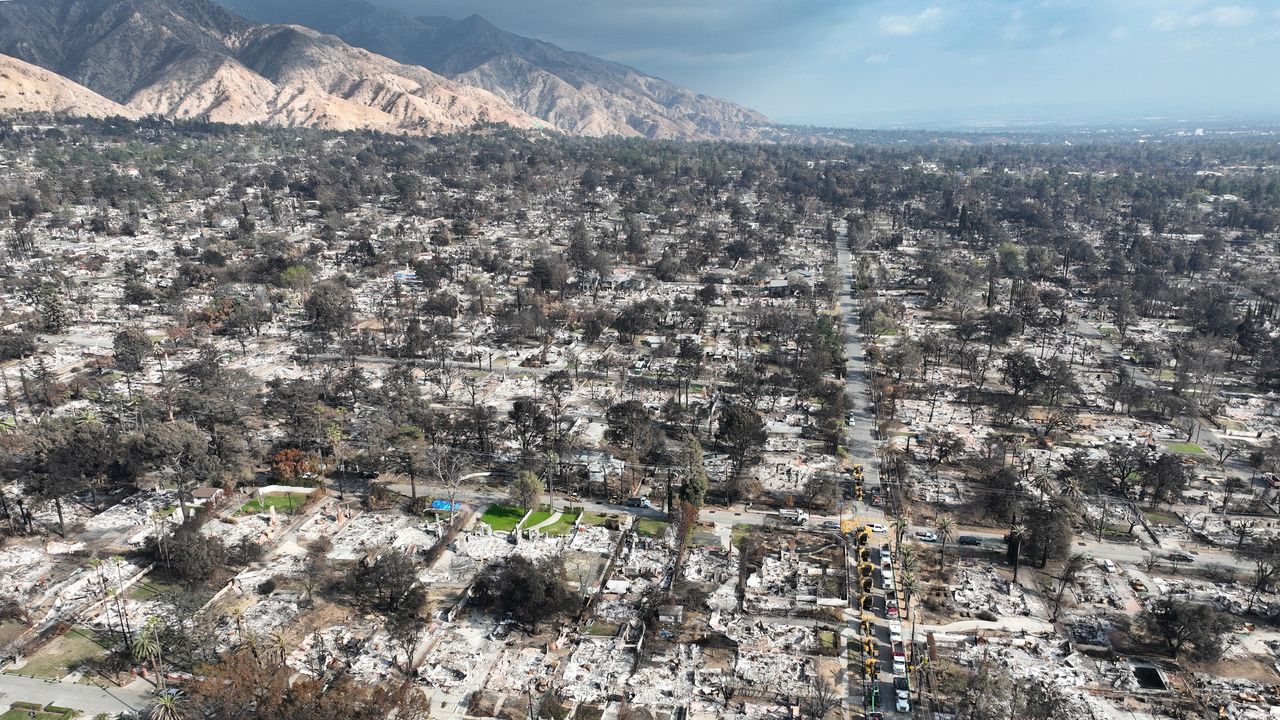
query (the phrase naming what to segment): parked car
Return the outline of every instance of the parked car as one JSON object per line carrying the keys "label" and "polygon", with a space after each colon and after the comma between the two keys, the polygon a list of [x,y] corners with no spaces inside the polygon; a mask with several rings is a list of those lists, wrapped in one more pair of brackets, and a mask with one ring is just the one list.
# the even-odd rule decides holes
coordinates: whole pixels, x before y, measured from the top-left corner
{"label": "parked car", "polygon": [[829,530],[840,530],[840,522],[836,520],[825,520],[818,526],[822,529]]}
{"label": "parked car", "polygon": [[1174,551],[1166,554],[1166,558],[1172,561],[1177,562],[1189,563],[1194,561],[1194,558],[1189,554],[1183,551]]}
{"label": "parked car", "polygon": [[651,501],[646,497],[633,497],[627,499],[624,504],[626,507],[645,508],[653,508]]}
{"label": "parked car", "polygon": [[878,523],[870,523],[869,526],[872,531],[876,533],[887,533],[887,528],[885,525]]}
{"label": "parked car", "polygon": [[981,546],[983,543],[982,539],[976,536],[966,535],[962,535],[957,538],[957,544],[964,546]]}
{"label": "parked car", "polygon": [[917,533],[917,537],[922,541],[931,543],[938,541],[938,537],[935,532],[929,531],[922,531],[924,532]]}
{"label": "parked car", "polygon": [[895,676],[893,680],[895,692],[898,697],[905,697],[910,690],[909,681],[906,676]]}
{"label": "parked car", "polygon": [[900,713],[907,713],[911,711],[910,701],[905,697],[898,697],[896,700],[896,710]]}

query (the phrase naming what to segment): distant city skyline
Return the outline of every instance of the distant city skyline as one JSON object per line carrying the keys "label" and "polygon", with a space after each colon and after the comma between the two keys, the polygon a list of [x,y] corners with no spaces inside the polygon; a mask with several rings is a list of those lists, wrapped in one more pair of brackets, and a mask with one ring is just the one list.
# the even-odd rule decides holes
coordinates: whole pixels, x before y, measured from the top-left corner
{"label": "distant city skyline", "polygon": [[1157,116],[1178,119],[1280,114],[1280,6],[1261,0],[1222,3],[1191,0],[964,0],[928,2],[817,0],[552,0],[372,0],[414,15],[482,16],[507,30],[620,62],[700,91],[749,106],[780,122],[859,127],[1118,120]]}

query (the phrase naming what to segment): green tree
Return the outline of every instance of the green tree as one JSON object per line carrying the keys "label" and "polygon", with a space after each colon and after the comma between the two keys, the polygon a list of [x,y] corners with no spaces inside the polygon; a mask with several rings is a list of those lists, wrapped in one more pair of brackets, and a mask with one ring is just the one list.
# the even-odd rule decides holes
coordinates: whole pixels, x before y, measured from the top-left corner
{"label": "green tree", "polygon": [[64,332],[70,324],[71,318],[62,294],[52,282],[45,282],[37,289],[35,306],[38,313],[40,328],[46,332],[57,334]]}
{"label": "green tree", "polygon": [[117,332],[113,340],[113,351],[115,364],[122,370],[129,373],[141,371],[145,359],[150,355],[153,345],[151,340],[140,328],[132,327]]}
{"label": "green tree", "polygon": [[685,477],[680,489],[680,499],[696,507],[701,507],[705,502],[705,498],[708,488],[708,480],[701,446],[696,437],[691,432],[685,440],[681,461],[685,468]]}
{"label": "green tree", "polygon": [[657,440],[651,415],[647,407],[637,400],[629,400],[612,405],[606,413],[608,428],[606,439],[633,452],[638,457],[643,457],[652,449]]}
{"label": "green tree", "polygon": [[1007,546],[1008,560],[1013,566],[1013,582],[1017,582],[1021,559],[1021,551],[1022,545],[1028,535],[1028,531],[1025,525],[1019,524],[1014,524],[1011,528],[1006,538]]}
{"label": "green tree", "polygon": [[1196,659],[1212,661],[1221,657],[1226,637],[1234,625],[1231,617],[1207,605],[1168,598],[1159,598],[1138,616],[1139,626],[1165,643],[1171,653],[1176,657],[1189,649]]}
{"label": "green tree", "polygon": [[158,619],[152,616],[134,637],[130,646],[131,655],[138,662],[150,664],[156,677],[156,683],[162,691],[166,685],[161,667],[163,653],[158,626]]}
{"label": "green tree", "polygon": [[577,598],[567,587],[561,577],[563,569],[556,561],[550,559],[535,563],[520,555],[512,555],[490,566],[476,579],[474,596],[478,605],[505,615],[533,630],[546,621],[570,611],[576,606]]}
{"label": "green tree", "polygon": [[350,290],[344,285],[335,281],[324,281],[316,284],[304,303],[304,308],[307,320],[318,330],[330,332],[342,332],[349,328],[354,318],[354,298]]}
{"label": "green tree", "polygon": [[534,472],[528,470],[524,470],[519,473],[510,490],[511,501],[518,507],[526,509],[537,509],[540,498],[545,489],[544,484]]}
{"label": "green tree", "polygon": [[388,549],[371,562],[362,564],[350,576],[351,587],[358,597],[372,609],[389,615],[411,617],[419,614],[426,601],[425,591],[418,579],[419,568],[410,557],[401,552]]}
{"label": "green tree", "polygon": [[947,545],[955,536],[955,524],[953,519],[949,517],[942,517],[937,521],[936,531],[940,544],[940,565],[945,567],[945,560]]}
{"label": "green tree", "polygon": [[715,437],[727,450],[734,464],[735,474],[747,466],[763,447],[767,436],[762,418],[755,410],[739,405],[730,405],[721,412],[719,424]]}

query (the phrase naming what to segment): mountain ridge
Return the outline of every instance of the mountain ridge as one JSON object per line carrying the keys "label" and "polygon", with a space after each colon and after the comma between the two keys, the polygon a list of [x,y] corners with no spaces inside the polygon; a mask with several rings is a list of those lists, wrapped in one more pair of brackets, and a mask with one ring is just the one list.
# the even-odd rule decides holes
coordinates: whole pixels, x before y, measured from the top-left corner
{"label": "mountain ridge", "polygon": [[333,129],[417,133],[449,131],[490,123],[503,123],[520,128],[537,127],[538,121],[490,92],[450,80],[425,68],[406,65],[342,42],[339,38],[297,25],[255,24],[208,0],[11,0],[0,5],[0,53],[49,70],[137,113],[182,118],[201,118],[230,123],[260,123]]}
{"label": "mountain ridge", "polygon": [[565,132],[580,135],[615,135],[681,139],[758,139],[761,129],[774,125],[763,115],[733,103],[696,92],[621,64],[505,31],[475,14],[461,20],[426,15],[413,17],[360,0],[221,0],[230,9],[260,22],[292,22],[335,35],[352,44],[406,63],[417,64],[468,85],[488,90],[529,114],[542,119]]}
{"label": "mountain ridge", "polygon": [[91,117],[118,117],[135,118],[140,116],[139,112],[114,102],[49,70],[0,54],[0,111],[21,113],[42,112],[58,114],[73,114]]}

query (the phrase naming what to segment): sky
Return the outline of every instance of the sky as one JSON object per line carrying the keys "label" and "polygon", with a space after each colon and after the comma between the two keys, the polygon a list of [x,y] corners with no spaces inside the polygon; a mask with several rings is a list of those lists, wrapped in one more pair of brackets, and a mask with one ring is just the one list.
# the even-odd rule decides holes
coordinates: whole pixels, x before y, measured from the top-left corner
{"label": "sky", "polygon": [[507,30],[621,62],[696,90],[747,105],[780,122],[850,127],[1123,120],[1152,117],[1187,119],[1250,115],[1280,115],[1280,0],[893,0],[379,0],[373,0],[410,13],[463,17],[475,12]]}

